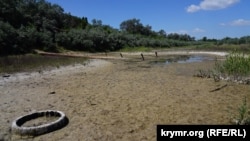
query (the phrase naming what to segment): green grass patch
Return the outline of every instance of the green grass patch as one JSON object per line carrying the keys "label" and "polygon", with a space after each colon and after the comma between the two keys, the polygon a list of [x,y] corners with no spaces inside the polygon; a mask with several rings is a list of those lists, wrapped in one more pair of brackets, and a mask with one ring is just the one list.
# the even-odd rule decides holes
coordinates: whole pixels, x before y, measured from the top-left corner
{"label": "green grass patch", "polygon": [[250,44],[243,44],[239,45],[227,44],[218,45],[210,43],[210,44],[209,43],[205,44],[202,44],[188,47],[194,49],[194,50],[198,50],[213,51],[233,51],[237,50],[239,52],[250,53]]}
{"label": "green grass patch", "polygon": [[141,47],[125,47],[120,50],[122,52],[149,52],[153,50],[153,48],[149,47],[139,46]]}
{"label": "green grass patch", "polygon": [[87,59],[85,58],[79,58],[51,56],[44,56],[33,54],[30,54],[26,55],[10,56],[0,57],[0,73],[10,73],[28,71],[40,71],[46,69],[55,68],[59,68],[59,67],[68,65],[72,64],[76,64],[78,63],[83,64],[85,63]]}

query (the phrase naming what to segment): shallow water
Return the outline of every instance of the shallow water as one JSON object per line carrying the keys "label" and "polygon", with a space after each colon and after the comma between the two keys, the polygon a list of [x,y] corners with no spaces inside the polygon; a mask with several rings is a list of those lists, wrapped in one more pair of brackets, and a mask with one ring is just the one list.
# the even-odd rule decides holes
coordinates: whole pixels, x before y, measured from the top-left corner
{"label": "shallow water", "polygon": [[151,63],[154,64],[165,65],[173,63],[181,63],[179,64],[186,63],[191,63],[198,62],[211,61],[215,60],[215,58],[207,56],[197,55],[193,55],[189,56],[185,55],[178,55],[174,56],[173,58],[173,56],[169,58],[165,58],[165,59],[163,58],[159,60],[152,61]]}
{"label": "shallow water", "polygon": [[[209,61],[213,61],[214,59],[215,58],[204,56],[192,56],[187,59],[185,60],[178,60],[177,63],[189,63],[198,62]],[[171,63],[170,61],[169,63]]]}

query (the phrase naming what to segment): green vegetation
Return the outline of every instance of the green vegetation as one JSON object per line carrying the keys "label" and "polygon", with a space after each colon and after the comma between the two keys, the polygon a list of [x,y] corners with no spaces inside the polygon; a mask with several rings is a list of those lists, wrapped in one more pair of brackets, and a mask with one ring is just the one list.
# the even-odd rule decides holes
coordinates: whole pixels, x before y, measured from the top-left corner
{"label": "green vegetation", "polygon": [[116,51],[124,48],[137,48],[142,46],[148,48],[162,48],[194,46],[198,49],[205,48],[212,48],[222,46],[226,48],[229,45],[247,45],[244,49],[249,50],[250,36],[246,36],[239,38],[233,38],[227,37],[220,40],[203,38],[197,41],[194,37],[186,34],[169,33],[167,34],[164,30],[154,31],[151,26],[142,24],[139,19],[134,18],[123,21],[121,20],[120,29],[116,29],[108,25],[104,25],[101,20],[93,19],[90,23],[87,17],[78,17],[74,16],[69,13],[65,13],[63,8],[56,4],[52,4],[44,0],[0,0],[0,56],[4,56],[30,53],[36,49],[53,52],[59,52],[64,49],[68,50],[85,51],[93,52]]}
{"label": "green vegetation", "polygon": [[228,56],[227,54],[226,59],[225,61],[220,61],[216,60],[214,68],[211,70],[199,70],[197,74],[196,74],[193,76],[204,78],[214,78],[214,79],[216,82],[222,80],[220,79],[225,79],[230,81],[239,82],[245,84],[249,84],[250,81],[248,77],[250,74],[250,56],[243,53],[234,51],[235,52],[231,52]]}
{"label": "green vegetation", "polygon": [[77,58],[61,57],[51,56],[47,56],[33,55],[29,54],[27,55],[22,55],[10,56],[0,57],[0,73],[10,73],[26,71],[39,71],[39,72],[45,69],[54,68],[58,68],[61,66],[72,64],[78,64],[76,63],[84,64],[86,63],[86,59],[84,58]]}
{"label": "green vegetation", "polygon": [[243,52],[247,53],[245,52],[249,53],[250,51],[250,44],[227,44],[225,43],[221,45],[217,45],[216,43],[204,43],[197,45],[193,46],[189,46],[189,48],[192,48],[196,50],[200,50],[215,51],[230,51],[228,52],[236,50],[239,52]]}
{"label": "green vegetation", "polygon": [[246,97],[245,97],[242,104],[239,108],[238,110],[239,114],[237,119],[236,117],[236,124],[243,125],[250,125],[250,116],[249,111],[250,113],[248,106],[247,107],[247,102]]}
{"label": "green vegetation", "polygon": [[242,78],[250,74],[250,57],[249,55],[245,55],[242,53],[236,52],[232,52],[227,56],[225,61],[221,63],[219,63],[217,62],[215,66],[215,70],[221,74],[225,76],[233,77],[233,80],[242,80]]}
{"label": "green vegetation", "polygon": [[152,51],[153,48],[140,46],[141,47],[125,47],[120,50],[122,52],[147,52]]}

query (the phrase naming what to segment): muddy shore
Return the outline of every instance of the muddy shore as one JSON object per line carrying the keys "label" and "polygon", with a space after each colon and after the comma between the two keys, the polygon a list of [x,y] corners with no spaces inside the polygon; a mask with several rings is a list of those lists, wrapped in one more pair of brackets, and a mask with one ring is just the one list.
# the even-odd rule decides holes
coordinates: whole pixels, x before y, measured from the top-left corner
{"label": "muddy shore", "polygon": [[[211,69],[214,64],[214,60],[207,60],[202,62],[184,63],[175,63],[159,65],[151,64],[155,58],[154,54],[147,54],[145,61],[141,60],[140,56],[136,55],[127,56],[124,52],[125,59],[114,59],[108,60],[94,59],[90,59],[88,63],[84,65],[78,65],[63,67],[54,70],[30,73],[24,73],[14,74],[7,78],[0,77],[0,140],[28,140],[32,141],[51,140],[55,141],[58,140],[66,141],[71,140],[102,141],[125,140],[123,141],[134,140],[149,141],[156,140],[156,124],[231,124],[234,117],[238,115],[238,108],[242,103],[243,98],[246,97],[250,102],[250,89],[249,85],[241,85],[224,81],[216,82],[212,79],[205,79],[193,77],[194,73],[201,69]],[[69,119],[69,124],[65,127],[59,130],[33,138],[22,137],[11,134],[10,127],[12,121],[16,118],[34,111],[45,110],[49,109],[63,111]],[[228,86],[218,91],[211,92],[211,91],[224,85]]]}

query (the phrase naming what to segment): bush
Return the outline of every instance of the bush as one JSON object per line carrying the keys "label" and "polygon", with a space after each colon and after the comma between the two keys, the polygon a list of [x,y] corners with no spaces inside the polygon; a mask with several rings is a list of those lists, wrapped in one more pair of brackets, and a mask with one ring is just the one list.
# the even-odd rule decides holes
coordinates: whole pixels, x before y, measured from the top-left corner
{"label": "bush", "polygon": [[20,26],[22,27],[18,30],[19,38],[18,37],[19,46],[24,53],[31,52],[36,46],[37,48],[38,39],[40,39],[40,35],[39,32],[36,31],[35,27],[28,27]]}
{"label": "bush", "polygon": [[242,84],[250,84],[250,80],[248,76],[250,75],[250,56],[248,55],[244,55],[243,53],[233,52],[227,56],[225,61],[221,62],[215,61],[215,65],[213,70],[206,71],[202,70],[200,70],[198,74],[197,74],[193,76],[202,77],[209,77],[207,78],[213,77],[215,81],[216,82],[221,80],[225,80],[235,82]]}
{"label": "bush", "polygon": [[222,63],[218,63],[217,61],[215,69],[216,70],[220,73],[225,76],[233,77],[234,80],[242,80],[243,77],[249,75],[250,73],[250,56],[244,55],[243,53],[233,52],[227,56],[225,61]]}

